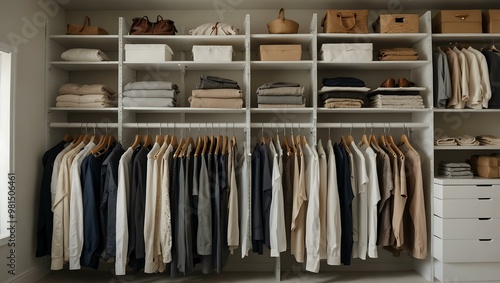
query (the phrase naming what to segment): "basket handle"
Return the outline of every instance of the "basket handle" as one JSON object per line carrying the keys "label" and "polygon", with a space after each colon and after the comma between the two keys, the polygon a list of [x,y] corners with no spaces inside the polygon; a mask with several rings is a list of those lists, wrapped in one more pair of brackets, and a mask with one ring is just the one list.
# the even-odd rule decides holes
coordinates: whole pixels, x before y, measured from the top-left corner
{"label": "basket handle", "polygon": [[87,16],[85,16],[84,22],[83,26],[85,27],[86,26],[90,26],[90,18]]}
{"label": "basket handle", "polygon": [[342,13],[338,12],[340,13],[337,13],[337,17],[340,17],[340,21],[342,25],[345,29],[349,30],[355,27],[356,23],[356,12],[355,14],[354,12],[352,16],[343,17],[346,18],[354,18],[354,21],[352,25],[353,26],[347,27],[344,25]]}
{"label": "basket handle", "polygon": [[284,8],[281,8],[279,12],[279,14],[278,18],[282,21],[286,20],[285,19],[284,14]]}

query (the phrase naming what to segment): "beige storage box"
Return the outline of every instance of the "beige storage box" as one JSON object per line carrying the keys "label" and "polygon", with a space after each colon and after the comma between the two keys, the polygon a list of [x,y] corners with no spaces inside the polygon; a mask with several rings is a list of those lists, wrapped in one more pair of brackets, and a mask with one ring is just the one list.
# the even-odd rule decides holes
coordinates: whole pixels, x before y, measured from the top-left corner
{"label": "beige storage box", "polygon": [[260,45],[260,57],[261,61],[300,61],[302,52],[301,45],[293,45]]}
{"label": "beige storage box", "polygon": [[441,10],[433,19],[433,33],[482,33],[482,16],[480,10]]}
{"label": "beige storage box", "polygon": [[337,44],[322,44],[321,49],[321,60],[328,62],[343,62],[347,63],[356,62],[369,62],[373,61],[373,43],[339,43]]}
{"label": "beige storage box", "polygon": [[159,62],[172,61],[173,51],[168,45],[164,44],[125,44],[125,62],[138,63],[152,63]]}
{"label": "beige storage box", "polygon": [[387,14],[385,15],[380,15],[379,17],[372,25],[374,32],[381,33],[419,33],[419,14]]}
{"label": "beige storage box", "polygon": [[233,47],[230,45],[220,45],[216,46],[210,45],[194,45],[192,49],[193,55],[193,61],[196,62],[210,63],[219,62],[231,62],[233,54]]}
{"label": "beige storage box", "polygon": [[483,26],[483,32],[486,33],[500,33],[500,10],[496,9],[497,10],[490,10],[492,9],[483,12],[483,22],[482,20]]}

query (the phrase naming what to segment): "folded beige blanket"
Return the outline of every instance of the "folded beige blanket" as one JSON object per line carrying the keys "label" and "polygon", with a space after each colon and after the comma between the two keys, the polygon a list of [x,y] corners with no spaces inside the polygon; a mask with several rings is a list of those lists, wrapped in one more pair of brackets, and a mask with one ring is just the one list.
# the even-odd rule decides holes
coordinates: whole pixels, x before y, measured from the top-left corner
{"label": "folded beige blanket", "polygon": [[237,89],[194,89],[196,90],[192,90],[192,95],[193,97],[202,98],[216,98],[223,99],[238,98],[242,98],[243,96],[242,91]]}
{"label": "folded beige blanket", "polygon": [[107,95],[100,94],[88,95],[81,95],[67,94],[63,94],[65,95],[60,95],[56,97],[56,101],[59,102],[65,102],[84,103],[103,102],[111,104],[116,102],[117,101],[116,97],[112,97]]}
{"label": "folded beige blanket", "polygon": [[330,103],[336,103],[340,102],[351,103],[358,103],[363,104],[363,101],[359,99],[340,98],[330,98],[325,101],[325,104]]}
{"label": "folded beige blanket", "polygon": [[95,94],[115,94],[115,92],[106,86],[102,84],[80,85],[81,84],[71,83],[66,83],[61,86],[59,90],[60,95],[61,94],[74,94],[78,95]]}
{"label": "folded beige blanket", "polygon": [[258,104],[258,108],[305,108],[305,104],[269,104]]}
{"label": "folded beige blanket", "polygon": [[116,105],[114,105],[102,102],[86,103],[63,102],[62,102],[56,102],[56,107],[67,107],[86,108],[99,108],[116,107]]}
{"label": "folded beige blanket", "polygon": [[417,55],[383,55],[385,56],[380,56],[378,57],[380,61],[415,61],[419,59],[419,56]]}
{"label": "folded beige blanket", "polygon": [[243,107],[243,99],[239,98],[222,98],[224,99],[216,98],[200,98],[191,96],[190,98],[189,96],[190,107],[195,108],[226,108],[239,109]]}

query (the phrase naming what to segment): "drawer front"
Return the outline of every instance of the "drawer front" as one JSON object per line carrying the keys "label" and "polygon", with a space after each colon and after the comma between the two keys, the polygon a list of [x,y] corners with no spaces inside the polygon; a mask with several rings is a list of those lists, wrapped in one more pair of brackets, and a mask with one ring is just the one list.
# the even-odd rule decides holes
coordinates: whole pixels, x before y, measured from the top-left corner
{"label": "drawer front", "polygon": [[463,198],[500,198],[500,184],[492,185],[448,185],[444,186],[442,185],[434,184],[434,196],[441,199],[446,199],[450,198],[454,199],[458,198],[462,199]]}
{"label": "drawer front", "polygon": [[472,263],[493,262],[500,262],[500,239],[466,240],[443,240],[435,236],[433,237],[434,251],[434,257],[442,262],[453,263],[468,262]]}
{"label": "drawer front", "polygon": [[435,235],[444,240],[451,239],[463,240],[468,239],[500,239],[500,218],[482,218],[460,219],[445,219],[435,216],[433,224],[434,228],[434,235]]}
{"label": "drawer front", "polygon": [[434,214],[442,218],[464,218],[468,219],[473,218],[500,218],[500,199],[481,198],[469,199],[446,199],[442,200],[435,197],[433,201],[434,205]]}
{"label": "drawer front", "polygon": [[500,269],[498,263],[445,263],[435,259],[434,263],[435,271],[435,276],[439,281],[444,282],[468,282],[489,281],[493,281],[497,282],[500,278]]}

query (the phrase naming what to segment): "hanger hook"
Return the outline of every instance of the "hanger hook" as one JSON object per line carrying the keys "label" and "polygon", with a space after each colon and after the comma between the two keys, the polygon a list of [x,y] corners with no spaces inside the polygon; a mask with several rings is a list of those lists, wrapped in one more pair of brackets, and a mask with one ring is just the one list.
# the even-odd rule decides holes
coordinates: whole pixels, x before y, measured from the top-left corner
{"label": "hanger hook", "polygon": [[234,136],[234,134],[235,130],[234,132],[235,126],[233,121],[232,126],[232,136]]}
{"label": "hanger hook", "polygon": [[148,123],[146,123],[146,135],[149,135],[149,132]]}
{"label": "hanger hook", "polygon": [[328,135],[330,138],[331,134],[331,127],[328,127]]}
{"label": "hanger hook", "polygon": [[261,125],[261,135],[264,136],[264,131],[263,130],[264,126],[262,122]]}
{"label": "hanger hook", "polygon": [[94,123],[93,130],[94,137],[96,134],[96,123]]}
{"label": "hanger hook", "polygon": [[159,128],[159,135],[162,136],[162,124],[160,121]]}
{"label": "hanger hook", "polygon": [[350,128],[349,135],[352,135],[353,124],[352,122],[350,126],[352,126]]}
{"label": "hanger hook", "polygon": [[88,123],[87,121],[85,128],[85,133],[87,136],[88,132]]}
{"label": "hanger hook", "polygon": [[200,123],[198,123],[198,135],[200,135]]}
{"label": "hanger hook", "polygon": [[373,131],[373,121],[371,124],[371,128],[370,135],[372,135]]}
{"label": "hanger hook", "polygon": [[188,124],[189,134],[191,134],[191,123]]}

